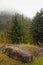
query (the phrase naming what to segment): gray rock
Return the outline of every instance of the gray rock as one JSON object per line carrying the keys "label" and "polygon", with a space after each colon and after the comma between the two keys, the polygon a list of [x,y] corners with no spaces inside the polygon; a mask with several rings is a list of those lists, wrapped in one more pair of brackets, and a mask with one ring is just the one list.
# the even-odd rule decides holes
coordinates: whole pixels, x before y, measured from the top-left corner
{"label": "gray rock", "polygon": [[10,57],[15,59],[20,60],[24,62],[31,62],[33,58],[32,53],[31,55],[30,51],[27,51],[29,50],[25,48],[22,46],[13,46],[15,47],[11,46],[9,46],[5,48],[3,52]]}

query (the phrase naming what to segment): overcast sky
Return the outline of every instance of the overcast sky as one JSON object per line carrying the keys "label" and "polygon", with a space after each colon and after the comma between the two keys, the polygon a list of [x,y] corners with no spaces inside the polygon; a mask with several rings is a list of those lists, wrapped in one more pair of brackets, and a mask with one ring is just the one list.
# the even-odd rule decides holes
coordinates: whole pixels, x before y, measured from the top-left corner
{"label": "overcast sky", "polygon": [[43,0],[0,0],[0,11],[3,10],[10,10],[17,11],[24,14],[25,15],[29,17],[33,17],[36,13],[38,11],[42,8],[43,8]]}

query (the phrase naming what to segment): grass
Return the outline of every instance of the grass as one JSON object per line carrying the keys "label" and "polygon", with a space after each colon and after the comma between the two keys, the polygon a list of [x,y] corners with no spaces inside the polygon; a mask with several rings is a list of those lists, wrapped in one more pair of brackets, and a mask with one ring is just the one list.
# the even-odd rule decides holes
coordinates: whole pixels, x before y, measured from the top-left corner
{"label": "grass", "polygon": [[32,62],[26,65],[43,65],[43,56],[42,56],[35,58],[35,56],[33,61],[34,62]]}
{"label": "grass", "polygon": [[27,48],[34,48],[38,47],[38,46],[27,44],[20,44],[23,46]]}
{"label": "grass", "polygon": [[[33,57],[33,61],[28,63],[24,63],[18,60],[16,60],[9,57],[2,53],[1,48],[3,46],[3,43],[2,44],[0,43],[0,65],[43,65],[43,55],[39,57]],[[26,47],[26,48],[31,48],[31,49],[34,49],[35,47],[38,47],[33,45],[26,44],[24,45],[23,43],[22,46]],[[11,45],[12,46],[12,44],[4,44],[5,46],[8,46]],[[13,45],[14,45],[14,44]]]}
{"label": "grass", "polygon": [[13,59],[7,56],[1,52],[0,53],[0,65],[43,65],[43,56],[41,56],[36,58],[34,57],[32,62],[26,63],[24,63],[20,61]]}

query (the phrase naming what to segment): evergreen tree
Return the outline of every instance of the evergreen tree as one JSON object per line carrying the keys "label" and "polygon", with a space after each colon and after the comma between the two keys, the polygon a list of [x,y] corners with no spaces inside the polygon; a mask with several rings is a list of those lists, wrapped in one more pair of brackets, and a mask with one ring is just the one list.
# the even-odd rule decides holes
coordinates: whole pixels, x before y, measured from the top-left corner
{"label": "evergreen tree", "polygon": [[36,16],[33,18],[32,23],[31,29],[32,39],[36,44],[39,44],[39,42],[43,42],[43,10],[42,8],[40,12],[37,12]]}
{"label": "evergreen tree", "polygon": [[12,43],[20,43],[21,42],[22,34],[23,36],[21,25],[20,15],[18,14],[17,14],[13,17],[12,22],[9,28],[7,34],[8,32],[8,37],[9,37]]}

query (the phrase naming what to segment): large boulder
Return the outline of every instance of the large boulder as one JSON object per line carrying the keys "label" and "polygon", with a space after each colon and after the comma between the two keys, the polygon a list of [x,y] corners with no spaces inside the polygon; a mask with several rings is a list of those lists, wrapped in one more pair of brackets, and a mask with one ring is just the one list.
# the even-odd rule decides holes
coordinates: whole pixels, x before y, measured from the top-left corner
{"label": "large boulder", "polygon": [[27,50],[29,49],[27,49],[22,46],[9,46],[5,48],[3,52],[10,57],[15,59],[20,60],[24,62],[31,62],[32,60],[32,53],[31,55],[30,51]]}

